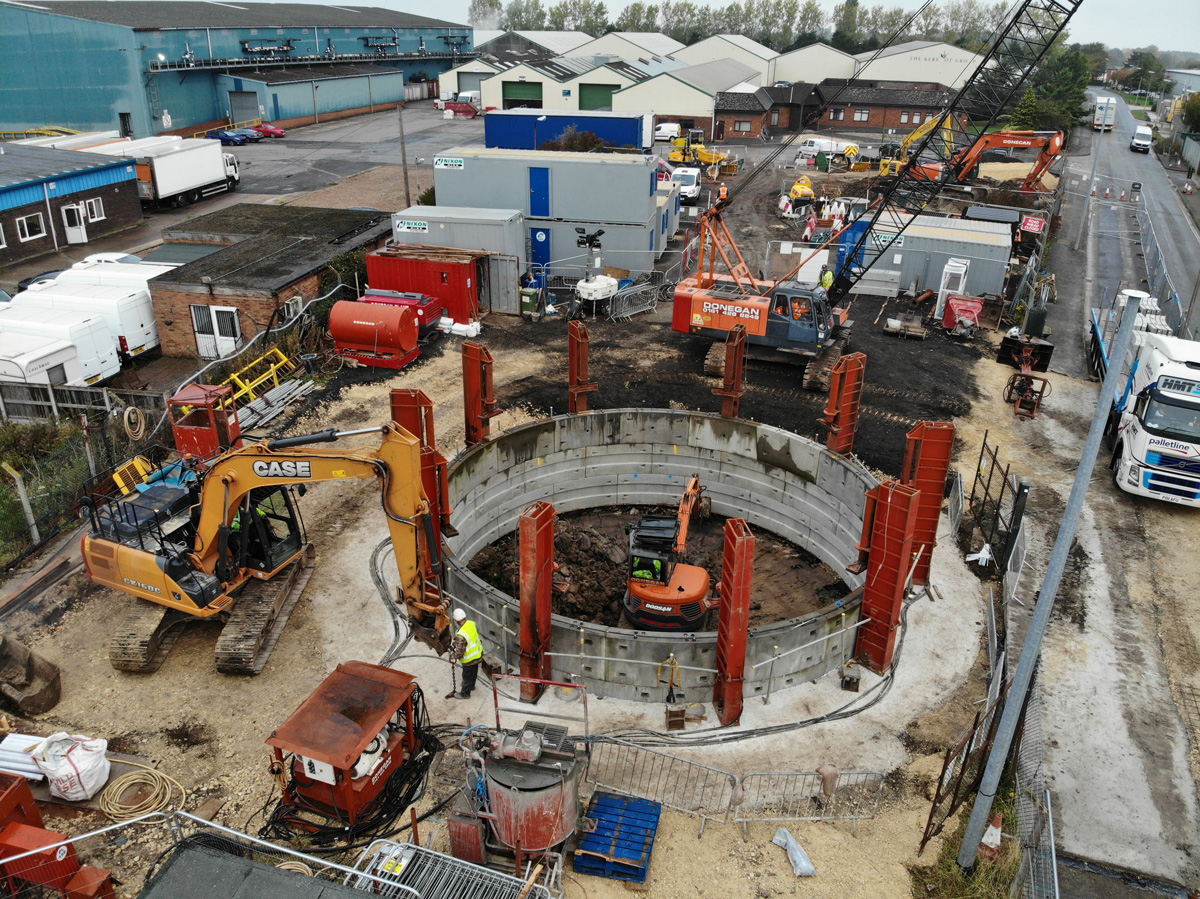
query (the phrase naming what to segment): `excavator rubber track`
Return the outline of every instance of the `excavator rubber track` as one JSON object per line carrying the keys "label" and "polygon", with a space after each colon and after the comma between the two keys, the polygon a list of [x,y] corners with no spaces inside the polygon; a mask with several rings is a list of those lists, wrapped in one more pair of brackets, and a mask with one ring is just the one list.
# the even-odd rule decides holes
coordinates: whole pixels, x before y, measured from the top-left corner
{"label": "excavator rubber track", "polygon": [[832,369],[849,344],[850,340],[850,334],[842,334],[824,347],[817,355],[810,359],[805,368],[802,380],[802,385],[806,390],[819,391],[828,391],[830,386],[830,376]]}
{"label": "excavator rubber track", "polygon": [[192,615],[139,599],[134,599],[127,613],[121,621],[110,643],[109,656],[110,662],[116,670],[140,673],[152,673],[159,668],[182,632],[186,623],[193,619]]}
{"label": "excavator rubber track", "polygon": [[215,652],[216,668],[224,674],[257,675],[263,670],[314,570],[312,546],[282,573],[270,581],[252,579],[237,598],[229,618],[218,639]]}

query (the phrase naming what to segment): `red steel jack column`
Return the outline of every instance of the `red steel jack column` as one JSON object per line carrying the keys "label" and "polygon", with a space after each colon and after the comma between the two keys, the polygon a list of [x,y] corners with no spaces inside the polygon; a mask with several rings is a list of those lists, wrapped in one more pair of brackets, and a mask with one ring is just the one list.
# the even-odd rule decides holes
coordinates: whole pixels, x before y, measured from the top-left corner
{"label": "red steel jack column", "polygon": [[937,531],[956,430],[954,423],[924,421],[909,431],[900,483],[920,491],[914,537],[914,546],[919,555],[914,571],[913,584],[923,586],[929,583],[932,552],[937,543]]}
{"label": "red steel jack column", "polygon": [[828,427],[827,448],[842,455],[847,455],[852,452],[855,439],[867,358],[864,353],[852,353],[840,357],[831,371],[829,399],[820,423]]}
{"label": "red steel jack column", "polygon": [[431,507],[431,519],[434,524],[440,551],[441,535],[454,536],[458,532],[449,524],[451,509],[448,494],[447,460],[438,450],[436,443],[432,402],[422,390],[397,388],[390,391],[391,420],[418,439],[421,445],[421,463],[422,485]]}
{"label": "red steel jack column", "polygon": [[551,610],[554,564],[554,539],[556,512],[551,504],[539,500],[528,508],[519,518],[519,548],[520,652],[521,688],[521,700],[537,701],[544,686],[526,679],[545,681],[551,680],[551,661],[549,654],[552,632]]}
{"label": "red steel jack column", "polygon": [[569,393],[569,410],[572,414],[588,412],[588,393],[597,389],[599,385],[588,380],[589,346],[589,336],[585,325],[579,321],[570,321],[568,327]]}
{"label": "red steel jack column", "polygon": [[724,727],[739,722],[743,701],[743,693],[755,540],[744,519],[727,519],[724,530],[725,538],[722,570],[716,662],[717,673],[714,685],[714,705],[720,722]]}
{"label": "red steel jack column", "polygon": [[486,346],[472,341],[467,341],[462,346],[465,422],[466,431],[465,442],[467,446],[473,446],[487,439],[490,432],[490,419],[500,414],[494,394],[493,377],[493,359]]}
{"label": "red steel jack column", "polygon": [[855,650],[856,658],[866,667],[877,674],[883,674],[892,663],[903,604],[906,583],[912,564],[912,548],[919,496],[918,490],[891,480],[867,492],[862,537],[858,547],[860,560],[846,569],[855,573],[867,572],[861,610],[862,618],[868,620],[859,630]]}
{"label": "red steel jack column", "polygon": [[744,393],[743,381],[746,338],[746,328],[741,325],[735,325],[728,334],[726,341],[723,387],[713,389],[713,394],[722,397],[721,417],[732,418],[740,417],[740,400]]}

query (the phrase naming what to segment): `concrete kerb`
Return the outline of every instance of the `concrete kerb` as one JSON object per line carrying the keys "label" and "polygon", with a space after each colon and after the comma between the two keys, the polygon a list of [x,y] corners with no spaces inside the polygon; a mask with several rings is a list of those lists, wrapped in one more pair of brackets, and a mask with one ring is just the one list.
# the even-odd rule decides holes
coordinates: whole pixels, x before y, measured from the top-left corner
{"label": "concrete kerb", "polygon": [[[716,514],[745,518],[749,523],[808,549],[839,573],[856,557],[866,491],[878,483],[868,470],[806,439],[773,427],[693,412],[653,409],[623,409],[560,417],[516,428],[457,455],[450,467],[450,498],[459,535],[447,541],[446,585],[458,603],[470,609],[487,644],[511,665],[519,658],[518,600],[471,574],[465,566],[477,551],[516,529],[520,514],[537,499],[549,502],[561,513],[602,506],[675,504],[690,473],[699,471]],[[717,634],[655,634],[592,624],[554,615],[552,643],[554,680],[584,684],[593,695],[647,702],[661,702],[666,687],[657,682],[658,665],[674,653],[683,671],[682,701],[707,701],[711,696]],[[816,680],[841,666],[852,654],[860,601],[851,597],[807,617],[750,629],[746,695],[769,695],[771,690]],[[862,576],[842,575],[851,589],[862,585]]]}

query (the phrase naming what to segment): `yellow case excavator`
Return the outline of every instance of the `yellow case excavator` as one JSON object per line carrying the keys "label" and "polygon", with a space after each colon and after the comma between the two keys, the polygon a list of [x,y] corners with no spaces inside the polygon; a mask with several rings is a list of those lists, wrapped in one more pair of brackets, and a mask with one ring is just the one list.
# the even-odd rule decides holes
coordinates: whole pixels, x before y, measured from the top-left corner
{"label": "yellow case excavator", "polygon": [[[264,441],[228,451],[215,460],[196,486],[161,483],[91,506],[92,531],[82,539],[83,556],[91,581],[142,599],[122,621],[110,647],[110,661],[119,670],[152,671],[159,666],[184,623],[198,619],[226,619],[215,652],[219,671],[257,675],[262,669],[313,570],[313,550],[306,537],[295,494],[303,495],[308,484],[328,480],[377,478],[393,544],[400,585],[414,634],[444,650],[450,624],[440,586],[440,549],[421,481],[421,446],[417,439],[394,423],[378,428],[339,432],[332,429],[314,434]],[[383,434],[378,449],[313,448],[317,444],[368,433]]]}

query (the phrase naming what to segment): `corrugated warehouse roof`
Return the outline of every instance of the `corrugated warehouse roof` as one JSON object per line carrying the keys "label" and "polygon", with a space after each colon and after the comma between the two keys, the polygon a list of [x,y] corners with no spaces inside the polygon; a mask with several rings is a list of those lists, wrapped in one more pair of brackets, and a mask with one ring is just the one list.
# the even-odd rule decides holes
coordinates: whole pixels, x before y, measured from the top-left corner
{"label": "corrugated warehouse roof", "polygon": [[523,64],[559,81],[566,81],[599,67],[596,61],[589,57],[558,57],[553,59],[541,60],[530,60]]}
{"label": "corrugated warehouse roof", "polygon": [[915,52],[937,46],[943,46],[943,42],[934,41],[914,40],[891,46],[878,51],[866,51],[855,55],[855,59],[866,62],[878,54],[878,58],[883,58]]}
{"label": "corrugated warehouse roof", "polygon": [[548,31],[523,30],[513,32],[533,43],[537,44],[556,54],[564,55],[578,47],[593,40],[592,36],[580,31]]}
{"label": "corrugated warehouse roof", "polygon": [[308,67],[295,67],[284,69],[262,69],[249,74],[243,68],[235,71],[226,70],[220,73],[249,81],[253,81],[268,84],[278,84],[338,79],[359,76],[404,75],[402,70],[384,65],[343,63],[325,65],[318,68]]}
{"label": "corrugated warehouse roof", "polygon": [[759,76],[758,72],[745,64],[730,58],[725,58],[675,70],[671,75],[713,96],[722,91],[727,91],[744,82]]}
{"label": "corrugated warehouse roof", "polygon": [[964,242],[995,246],[1010,246],[1012,241],[1011,228],[1006,224],[984,221],[942,217],[930,215],[916,215],[903,233],[904,238],[919,237],[934,239],[952,239]]}
{"label": "corrugated warehouse roof", "polygon": [[720,38],[745,50],[765,60],[769,60],[774,58],[779,55],[777,52],[741,34],[720,34],[715,36]]}
{"label": "corrugated warehouse roof", "polygon": [[12,187],[47,180],[93,169],[128,165],[127,160],[81,151],[17,145],[10,143],[3,146],[0,156],[0,188]]}
{"label": "corrugated warehouse roof", "polygon": [[129,27],[135,30],[155,30],[205,28],[302,27],[329,27],[466,28],[464,25],[384,8],[355,6],[337,6],[312,3],[200,2],[193,0],[37,0],[28,7],[69,17]]}
{"label": "corrugated warehouse roof", "polygon": [[651,54],[661,56],[669,55],[683,48],[684,44],[663,34],[655,32],[612,32],[616,35],[644,49]]}

